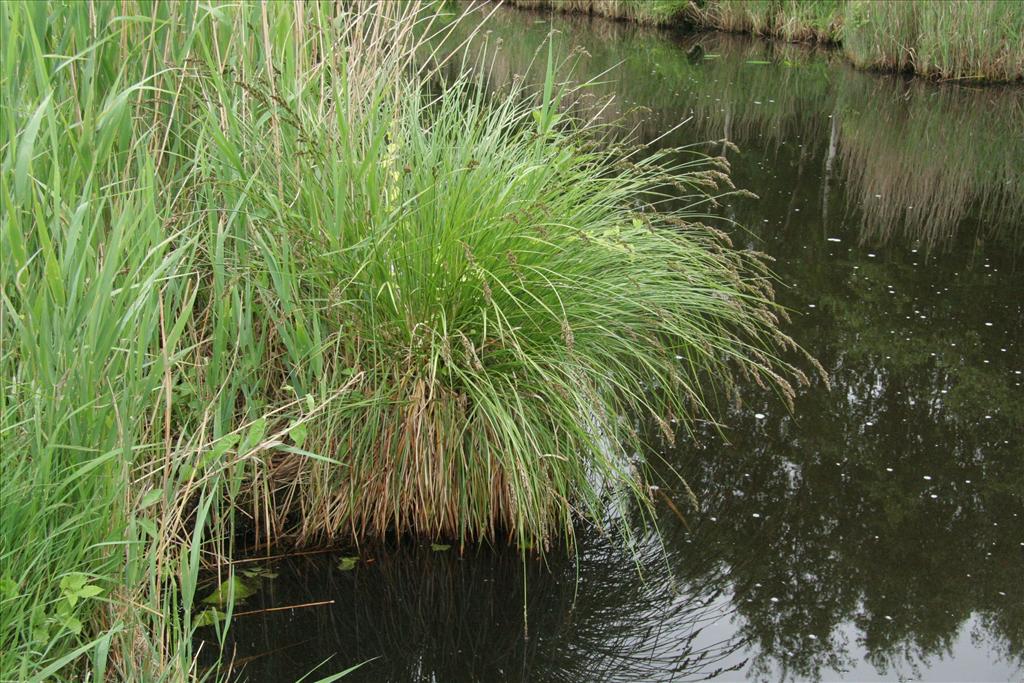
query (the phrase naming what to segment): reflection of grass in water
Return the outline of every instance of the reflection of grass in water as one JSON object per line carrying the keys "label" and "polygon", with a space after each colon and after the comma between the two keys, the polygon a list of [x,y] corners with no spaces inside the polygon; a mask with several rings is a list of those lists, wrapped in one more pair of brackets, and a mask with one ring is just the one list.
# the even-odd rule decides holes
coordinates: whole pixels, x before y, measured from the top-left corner
{"label": "reflection of grass in water", "polygon": [[[980,93],[865,74],[835,64],[824,53],[798,45],[770,43],[724,34],[689,35],[675,42],[664,33],[627,24],[559,15],[552,20],[563,53],[576,44],[582,47],[576,72],[580,77],[610,71],[602,83],[588,88],[601,107],[614,94],[615,100],[601,111],[601,120],[639,131],[640,137],[651,140],[692,113],[694,120],[670,140],[730,138],[742,147],[800,142],[809,155],[822,154],[841,161],[849,209],[864,206],[863,239],[877,244],[894,237],[936,247],[956,231],[964,218],[979,212],[986,235],[1015,244],[1014,217],[1024,211],[1024,141],[1018,131],[1024,128],[1024,98],[1016,89],[986,89]],[[547,25],[533,23],[537,15],[515,11],[498,12],[488,24],[498,37],[516,35],[498,49],[491,76],[500,83],[523,71],[547,33]],[[837,116],[840,123],[833,128],[830,116]]]}
{"label": "reflection of grass in water", "polygon": [[931,247],[947,243],[962,220],[977,211],[984,236],[993,237],[1002,229],[1009,228],[1006,243],[1019,247],[1020,221],[1014,219],[1024,213],[1024,137],[1020,133],[1024,124],[1024,97],[1020,91],[985,92],[975,98],[959,89],[937,88],[916,83],[898,91],[889,80],[876,81],[856,79],[840,92],[841,104],[840,156],[850,190],[847,197],[862,204],[865,214],[861,236],[862,242],[883,243],[896,236]]}
{"label": "reflection of grass in water", "polygon": [[[639,560],[645,580],[637,580],[637,565],[613,543],[590,532],[581,533],[579,565],[565,557],[549,558],[547,566],[530,559],[525,567],[518,553],[487,549],[474,557],[460,558],[454,551],[439,553],[416,547],[364,549],[363,557],[376,559],[352,572],[338,572],[323,558],[286,564],[267,602],[288,604],[314,598],[337,600],[333,607],[300,610],[287,617],[287,633],[303,646],[281,652],[283,624],[272,613],[259,621],[239,621],[232,626],[237,658],[252,662],[242,676],[273,680],[311,668],[329,653],[337,653],[336,668],[375,657],[382,658],[354,675],[369,680],[530,680],[558,681],[662,679],[671,671],[681,680],[706,678],[722,667],[738,665],[736,654],[742,642],[732,636],[718,643],[701,634],[705,625],[729,615],[719,611],[722,576],[710,568],[696,581],[678,587],[666,573],[666,559],[652,537]],[[262,650],[277,652],[260,657]]]}
{"label": "reflection of grass in water", "polygon": [[886,3],[875,0],[709,0],[697,4],[683,0],[659,0],[645,3],[625,0],[511,0],[514,5],[530,8],[552,7],[567,12],[584,12],[649,24],[685,25],[807,42],[840,43],[844,54],[861,68],[911,72],[932,77],[984,79],[1000,81],[1020,80],[1024,75],[1024,6],[1016,0],[952,1],[910,0]]}

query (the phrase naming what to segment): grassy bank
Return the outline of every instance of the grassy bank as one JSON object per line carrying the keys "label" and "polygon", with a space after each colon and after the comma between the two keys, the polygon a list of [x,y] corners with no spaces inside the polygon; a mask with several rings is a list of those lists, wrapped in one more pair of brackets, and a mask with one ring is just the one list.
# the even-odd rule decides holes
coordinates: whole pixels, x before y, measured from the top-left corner
{"label": "grassy bank", "polygon": [[840,45],[844,54],[859,68],[888,71],[911,72],[931,78],[988,81],[1012,81],[1024,79],[1024,5],[1012,0],[976,2],[970,0],[886,2],[868,0],[668,0],[650,3],[621,0],[511,0],[514,5],[531,8],[552,8],[660,25],[689,25],[699,28],[748,33],[791,41],[806,41]]}
{"label": "grassy bank", "polygon": [[[668,440],[707,412],[706,403],[738,370],[788,396],[801,373],[775,356],[791,342],[779,331],[767,273],[756,255],[731,249],[723,235],[702,223],[710,205],[731,190],[725,161],[682,149],[656,154],[600,144],[600,131],[562,113],[551,70],[538,91],[519,88],[496,100],[466,75],[442,81],[420,38],[436,30],[398,4],[10,3],[0,9],[3,36],[0,263],[0,679],[182,680],[196,676],[190,638],[201,568],[229,579],[237,538],[264,548],[406,533],[429,538],[510,540],[523,549],[571,543],[574,522],[608,523],[608,506],[618,501],[648,509],[646,446],[634,422],[653,419]],[[670,187],[675,209],[662,207]]]}

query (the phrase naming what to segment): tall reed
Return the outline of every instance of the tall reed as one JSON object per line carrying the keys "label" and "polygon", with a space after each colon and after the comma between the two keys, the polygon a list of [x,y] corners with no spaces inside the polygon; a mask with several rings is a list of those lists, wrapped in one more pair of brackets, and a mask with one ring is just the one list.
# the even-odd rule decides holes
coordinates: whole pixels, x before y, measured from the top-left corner
{"label": "tall reed", "polygon": [[685,149],[656,153],[608,148],[597,129],[562,112],[552,66],[537,92],[522,86],[496,99],[458,68],[454,80],[439,79],[439,54],[430,59],[433,13],[394,3],[190,4],[136,2],[67,4],[11,2],[0,9],[4,56],[0,90],[3,217],[0,227],[0,463],[0,669],[4,678],[183,679],[193,675],[191,610],[202,566],[227,576],[240,530],[263,543],[311,543],[405,532],[461,540],[510,538],[523,548],[571,542],[575,520],[607,525],[609,500],[647,501],[646,446],[633,423],[652,417],[671,440],[741,371],[788,396],[801,372],[776,357],[790,342],[779,330],[767,272],[756,255],[731,249],[723,235],[703,223],[716,195],[730,191],[726,163]]}

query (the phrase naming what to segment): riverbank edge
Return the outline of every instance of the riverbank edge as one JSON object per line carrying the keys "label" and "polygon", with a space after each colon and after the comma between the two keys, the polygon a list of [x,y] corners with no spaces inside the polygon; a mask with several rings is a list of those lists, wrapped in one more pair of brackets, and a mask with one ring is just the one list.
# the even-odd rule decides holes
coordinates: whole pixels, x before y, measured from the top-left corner
{"label": "riverbank edge", "polygon": [[[975,84],[998,85],[1024,82],[1024,33],[1016,54],[1017,65],[1010,73],[996,73],[979,62],[971,64],[979,73],[967,74],[961,70],[945,69],[934,63],[917,64],[915,47],[901,44],[896,34],[884,35],[890,28],[882,27],[873,31],[878,42],[869,47],[875,55],[859,54],[841,37],[846,20],[845,14],[839,9],[822,21],[811,23],[797,13],[788,13],[799,3],[776,4],[772,2],[758,3],[765,12],[758,14],[737,2],[738,12],[721,12],[722,2],[711,2],[700,6],[689,0],[677,7],[650,3],[632,3],[614,0],[507,0],[509,6],[524,10],[560,12],[566,14],[585,14],[615,21],[630,22],[642,25],[705,32],[718,31],[756,36],[784,42],[823,46],[839,51],[856,68],[870,72],[903,74],[934,81],[968,81]],[[883,39],[891,44],[882,46]]]}

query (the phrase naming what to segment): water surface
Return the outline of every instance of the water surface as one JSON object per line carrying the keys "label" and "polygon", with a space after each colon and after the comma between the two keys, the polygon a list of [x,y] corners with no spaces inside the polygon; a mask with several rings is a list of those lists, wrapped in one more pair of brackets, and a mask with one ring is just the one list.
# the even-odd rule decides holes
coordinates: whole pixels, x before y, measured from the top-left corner
{"label": "water surface", "polygon": [[367,660],[347,681],[503,681],[849,680],[1018,681],[1024,673],[1024,90],[935,84],[858,72],[827,52],[718,34],[680,35],[600,20],[501,10],[489,20],[490,78],[496,86],[518,74],[537,79],[529,64],[553,25],[560,55],[572,55],[581,79],[611,70],[576,107],[585,113],[613,94],[600,119],[649,142],[687,121],[656,144],[672,146],[716,140],[702,148],[729,157],[737,184],[761,197],[724,199],[720,213],[746,227],[731,231],[737,246],[768,252],[775,260],[780,300],[794,312],[787,331],[821,361],[831,375],[831,388],[818,381],[799,393],[792,412],[755,386],[743,387],[743,406],[722,406],[723,434],[710,427],[664,452],[684,475],[700,501],[700,511],[688,512],[683,491],[666,489],[659,501],[664,547],[649,535],[638,540],[638,562],[620,552],[615,540],[581,528],[579,557],[526,562],[509,549],[467,551],[416,546],[364,548],[354,569],[339,568],[340,554],[309,555],[275,562],[259,593],[237,609],[250,611],[322,601],[326,604],[239,617],[225,645],[243,681],[293,681],[320,665],[315,678]]}

